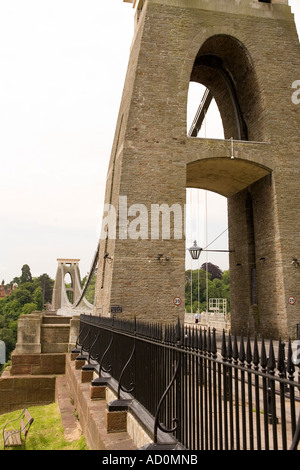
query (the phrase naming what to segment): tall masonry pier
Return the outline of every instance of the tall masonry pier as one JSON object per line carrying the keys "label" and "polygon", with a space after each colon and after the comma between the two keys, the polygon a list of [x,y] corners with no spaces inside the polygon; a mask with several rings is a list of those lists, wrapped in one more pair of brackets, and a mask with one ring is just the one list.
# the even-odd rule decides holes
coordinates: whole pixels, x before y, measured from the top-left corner
{"label": "tall masonry pier", "polygon": [[[296,325],[300,322],[300,270],[295,259],[300,259],[300,144],[299,140],[300,106],[292,101],[293,85],[300,77],[300,47],[293,16],[287,0],[136,0],[128,1],[135,9],[135,28],[128,67],[107,176],[103,230],[108,236],[103,236],[100,244],[95,311],[98,315],[109,316],[116,310],[120,316],[134,316],[146,320],[171,322],[184,315],[185,268],[184,208],[186,201],[186,188],[201,188],[219,193],[228,199],[232,331],[269,334],[282,337],[295,336]],[[187,100],[190,81],[202,83],[215,99],[221,114],[225,136],[224,140],[196,138],[187,136]]]}

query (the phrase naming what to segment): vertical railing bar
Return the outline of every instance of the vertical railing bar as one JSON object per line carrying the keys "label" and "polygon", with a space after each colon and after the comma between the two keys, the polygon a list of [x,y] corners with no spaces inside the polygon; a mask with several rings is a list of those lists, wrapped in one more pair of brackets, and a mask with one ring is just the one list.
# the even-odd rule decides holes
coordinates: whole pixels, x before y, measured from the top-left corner
{"label": "vertical railing bar", "polygon": [[287,439],[286,418],[285,399],[285,384],[281,383],[280,384],[280,399],[281,419],[281,424],[282,444],[282,450],[287,450]]}
{"label": "vertical railing bar", "polygon": [[[267,380],[264,374],[262,379],[263,397],[263,403],[264,423],[265,445],[265,450],[269,450],[269,444],[268,411],[268,395]],[[265,347],[264,338],[262,338],[261,349],[261,363],[262,371],[265,375],[266,374],[267,368],[267,360]]]}
{"label": "vertical railing bar", "polygon": [[189,385],[189,381],[188,360],[188,354],[186,350],[185,350],[184,354],[185,360],[185,398],[184,403],[186,404],[185,409],[186,436],[185,440],[185,444],[188,449],[189,444],[190,434],[190,406]]}
{"label": "vertical railing bar", "polygon": [[[296,420],[295,399],[295,392],[294,385],[290,384],[290,407],[291,419],[292,435],[294,435],[296,430]],[[288,347],[287,368],[288,375],[288,379],[292,382],[294,381],[294,375],[295,369],[294,364],[292,358],[292,353],[291,340],[289,339]]]}
{"label": "vertical railing bar", "polygon": [[227,362],[224,362],[223,384],[223,399],[224,427],[224,438],[225,450],[228,450],[229,446],[228,445],[228,369]]}
{"label": "vertical railing bar", "polygon": [[[170,382],[170,377],[172,373],[172,362],[170,358],[167,356],[171,354],[172,350],[168,348],[164,348],[163,351],[163,365],[162,370],[166,371],[165,372],[165,383],[163,383],[163,385],[162,389],[165,390]],[[161,410],[160,413],[162,421],[166,424],[167,428],[169,424],[166,420],[166,416],[165,411],[166,411],[166,407],[165,405],[168,398],[168,396],[166,396],[165,400],[162,404]],[[161,373],[161,377],[162,379],[162,375]]]}
{"label": "vertical railing bar", "polygon": [[229,398],[229,368],[227,364],[227,360],[226,358],[225,371],[225,377],[224,390],[225,395],[224,396],[224,430],[225,450],[229,450],[229,434],[228,430],[229,424],[228,416]]}
{"label": "vertical railing bar", "polygon": [[199,360],[199,346],[200,348],[199,339],[199,330],[200,329],[196,328],[195,345],[197,353],[195,357],[195,388],[196,392],[195,395],[196,411],[195,409],[196,417],[196,441],[195,450],[200,450],[200,406],[199,399],[200,401],[199,386],[199,369],[200,365]]}
{"label": "vertical railing bar", "polygon": [[273,377],[271,380],[271,394],[272,414],[272,419],[273,439],[273,450],[278,450],[278,446],[277,429],[277,425],[276,406],[276,393],[275,380]]}
{"label": "vertical railing bar", "polygon": [[213,395],[214,417],[214,446],[215,450],[218,450],[218,429],[217,408],[217,383],[216,364],[217,354],[216,335],[216,331],[214,327],[213,331],[212,342],[212,347],[213,369]]}
{"label": "vertical railing bar", "polygon": [[[196,411],[196,396],[195,375],[195,364],[196,358],[193,353],[193,355],[191,355],[191,359],[192,365],[191,363],[192,387],[192,412],[193,410],[192,417],[192,424],[193,434],[192,445],[192,449],[196,449],[196,422],[197,418]],[[195,351],[195,330],[193,327],[192,340],[192,350]]]}
{"label": "vertical railing bar", "polygon": [[219,361],[218,366],[218,392],[219,418],[219,450],[224,450],[223,445],[223,416],[222,405],[223,401],[222,390],[222,379],[224,371],[223,372],[224,367],[224,363]]}
{"label": "vertical railing bar", "polygon": [[223,365],[223,404],[224,426],[223,425],[224,432],[224,449],[228,451],[228,417],[227,413],[228,391],[228,377],[227,356],[227,352],[225,336],[225,331],[223,330],[222,342],[222,346],[221,350]]}
{"label": "vertical railing bar", "polygon": [[245,376],[244,363],[245,359],[244,342],[243,337],[242,335],[241,339],[239,356],[240,362],[242,366],[241,371],[241,389],[242,411],[242,430],[243,446],[243,450],[247,450],[247,443],[246,422],[246,410],[245,389]]}
{"label": "vertical railing bar", "polygon": [[249,334],[248,333],[247,344],[246,359],[248,371],[248,407],[249,429],[249,440],[250,450],[254,450],[253,437],[254,439],[253,432],[253,414],[252,393],[252,371],[251,373],[252,356],[251,347]]}
{"label": "vertical railing bar", "polygon": [[204,405],[204,387],[205,383],[204,368],[205,364],[204,363],[204,339],[202,329],[200,329],[199,342],[199,347],[201,352],[200,355],[200,402],[201,424],[201,441],[200,439],[201,445],[201,450],[205,450],[205,426]]}
{"label": "vertical railing bar", "polygon": [[[260,394],[259,375],[255,373],[255,398],[256,420],[256,436],[257,450],[261,450],[261,433],[260,412]],[[257,337],[255,336],[254,344],[253,357],[253,358],[254,369],[257,373],[259,369],[259,355],[258,350]]]}
{"label": "vertical railing bar", "polygon": [[188,395],[190,396],[189,405],[190,403],[189,410],[189,444],[188,448],[193,448],[193,436],[194,432],[193,421],[193,398],[192,377],[192,373],[191,362],[192,355],[190,354],[191,348],[191,331],[189,327],[189,333],[188,356],[188,362],[189,382],[189,391]]}
{"label": "vertical railing bar", "polygon": [[211,372],[212,374],[211,365],[211,332],[209,327],[208,332],[208,384],[208,408],[209,418],[208,422],[209,430],[209,450],[213,450],[213,424],[212,415],[212,387]]}
{"label": "vertical railing bar", "polygon": [[[164,353],[165,358],[165,366],[164,368],[167,372],[166,376],[167,380],[165,385],[164,387],[165,389],[167,385],[170,381],[170,377],[172,376],[173,366],[173,350],[168,348],[164,348],[165,354]],[[166,423],[166,426],[169,427],[169,422],[167,413],[168,407],[168,402],[170,395],[171,392],[172,394],[172,388],[169,393],[166,397],[164,402],[162,406],[162,412],[161,414],[163,418],[163,422]]]}
{"label": "vertical railing bar", "polygon": [[[159,404],[160,389],[161,391],[162,386],[161,382],[162,378],[162,372],[160,369],[159,374],[155,373],[155,364],[157,360],[158,349],[157,349],[153,343],[150,346],[150,350],[152,366],[152,370],[154,373],[155,388],[155,392],[154,396],[151,396],[150,386],[148,392],[148,400],[151,405],[153,415],[155,415],[155,409],[158,402]],[[163,347],[161,356],[163,361],[164,355],[164,349]]]}
{"label": "vertical railing bar", "polygon": [[270,340],[269,349],[268,372],[270,376],[269,382],[270,394],[270,414],[269,418],[271,419],[273,439],[273,450],[278,450],[277,427],[276,404],[276,398],[275,375],[275,358],[272,339]]}
{"label": "vertical railing bar", "polygon": [[268,407],[267,398],[268,400],[267,393],[268,395],[267,386],[267,380],[264,376],[263,379],[263,395],[264,411],[263,409],[264,417],[264,424],[265,444],[265,450],[269,450],[269,433],[268,412]]}
{"label": "vertical railing bar", "polygon": [[204,369],[205,379],[204,400],[204,415],[205,435],[205,450],[209,450],[209,438],[208,417],[208,406],[207,387],[208,389],[207,383],[208,385],[207,372],[208,368],[207,367],[207,349],[206,334],[206,330],[204,330]]}
{"label": "vertical railing bar", "polygon": [[[281,420],[281,424],[282,446],[282,450],[287,450],[287,444],[286,421],[285,398],[285,391],[286,387],[284,383],[280,381],[280,400]],[[282,343],[280,338],[278,348],[278,355],[277,368],[279,372],[279,378],[285,378],[285,367],[284,360],[285,362],[284,353],[284,343]]]}
{"label": "vertical railing bar", "polygon": [[[183,347],[181,351],[182,369],[182,381],[183,395],[185,398],[181,404],[182,410],[182,420],[185,424],[182,431],[183,438],[182,441],[184,445],[186,445],[187,435],[187,431],[186,410],[187,405],[186,400],[186,365],[185,360],[186,362],[186,355],[184,350]],[[183,343],[184,341],[184,337],[183,335],[182,342]]]}
{"label": "vertical railing bar", "polygon": [[216,363],[214,360],[213,365],[213,398],[214,418],[214,450],[218,450],[218,422],[217,403],[218,405],[217,396],[217,380]]}
{"label": "vertical railing bar", "polygon": [[[179,380],[177,379],[175,383],[175,386],[171,389],[170,398],[170,409],[173,410],[172,413],[173,416],[179,416],[177,413],[176,399],[175,398],[177,390],[177,387]],[[176,437],[177,432],[177,428],[174,434],[175,434]],[[180,421],[179,419],[179,424],[178,429],[180,426]],[[179,375],[178,373],[178,378],[179,378],[180,373]]]}
{"label": "vertical railing bar", "polygon": [[[185,380],[184,359],[184,353],[182,349],[181,351],[181,359],[182,363],[181,376],[181,399],[180,403],[181,423],[184,423],[185,415],[185,409],[186,403],[185,405],[186,400],[185,385]],[[185,426],[182,426],[180,430],[181,432],[181,442],[184,442],[185,436]]]}
{"label": "vertical railing bar", "polygon": [[228,389],[229,399],[229,419],[230,439],[230,450],[234,450],[234,435],[233,414],[233,396],[232,375],[232,352],[233,354],[232,347],[231,335],[229,331],[228,339],[227,356],[227,361],[229,365],[229,372],[228,377],[229,385]]}
{"label": "vertical railing bar", "polygon": [[200,370],[200,384],[199,382],[200,390],[200,401],[199,405],[200,411],[200,450],[204,450],[204,433],[205,435],[204,426],[204,414],[203,410],[204,404],[204,362],[203,355],[201,352],[200,358],[200,362],[199,366]]}
{"label": "vertical railing bar", "polygon": [[[235,412],[236,438],[236,450],[240,450],[240,420],[239,399],[239,371],[237,367],[235,369],[235,375],[234,379],[235,387]],[[237,339],[235,334],[234,339],[233,354],[234,364],[237,365],[238,363],[238,352]]]}
{"label": "vertical railing bar", "polygon": [[200,405],[199,400],[200,402],[199,385],[199,366],[200,368],[199,360],[199,356],[197,355],[195,359],[195,384],[196,394],[195,398],[196,404],[196,441],[195,450],[200,450],[200,419],[201,421],[200,412]]}

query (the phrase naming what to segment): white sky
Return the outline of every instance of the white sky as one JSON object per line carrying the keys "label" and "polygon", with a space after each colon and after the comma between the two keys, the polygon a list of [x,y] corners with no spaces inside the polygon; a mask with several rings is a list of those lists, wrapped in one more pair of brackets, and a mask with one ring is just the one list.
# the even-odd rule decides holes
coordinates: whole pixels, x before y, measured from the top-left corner
{"label": "white sky", "polygon": [[[82,277],[88,270],[97,245],[102,214],[106,175],[133,34],[133,8],[121,0],[0,0],[0,254],[0,281],[8,282],[20,275],[23,264],[29,264],[33,277],[45,273],[54,278],[59,257],[79,258]],[[209,242],[219,235],[227,226],[225,201],[220,203],[209,193],[209,204],[218,204],[218,211],[209,205]],[[291,0],[290,2],[300,25],[300,0]],[[228,266],[219,259],[209,259],[224,269]],[[217,250],[224,247],[214,245]]]}

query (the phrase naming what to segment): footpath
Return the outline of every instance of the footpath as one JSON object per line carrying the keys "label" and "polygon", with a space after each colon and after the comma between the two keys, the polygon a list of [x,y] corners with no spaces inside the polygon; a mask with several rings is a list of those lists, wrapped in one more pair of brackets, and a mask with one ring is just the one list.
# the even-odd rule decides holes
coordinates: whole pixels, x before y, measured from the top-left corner
{"label": "footpath", "polygon": [[72,399],[70,393],[66,378],[65,376],[56,376],[56,397],[60,411],[61,415],[62,425],[64,429],[64,436],[67,441],[71,441],[78,440],[82,434],[82,430],[77,417],[76,416],[76,410],[72,403]]}

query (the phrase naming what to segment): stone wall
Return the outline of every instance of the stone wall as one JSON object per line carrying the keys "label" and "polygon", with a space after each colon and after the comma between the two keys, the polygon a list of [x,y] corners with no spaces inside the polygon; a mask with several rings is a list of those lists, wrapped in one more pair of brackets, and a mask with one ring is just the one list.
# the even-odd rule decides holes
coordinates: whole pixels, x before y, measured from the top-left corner
{"label": "stone wall", "polygon": [[20,354],[12,353],[11,360],[11,365],[10,372],[12,376],[21,375],[30,375],[34,376],[38,375],[61,374],[65,374],[65,353],[54,353],[46,354],[48,353],[38,354]]}
{"label": "stone wall", "polygon": [[[107,427],[107,402],[115,398],[115,394],[107,390],[102,398],[91,398],[91,381],[86,381],[82,380],[82,373],[81,368],[77,368],[74,360],[71,360],[71,356],[68,353],[66,363],[66,376],[72,398],[74,401],[74,405],[78,413],[80,424],[90,450],[128,450],[132,449],[136,450],[136,445],[126,429],[114,428],[112,429]],[[142,430],[140,434],[135,427],[135,432],[134,436],[141,444]],[[134,428],[131,422],[130,427],[132,433]],[[143,438],[142,442],[145,442]]]}
{"label": "stone wall", "polygon": [[6,413],[27,407],[33,406],[44,405],[52,403],[55,401],[55,376],[36,376],[32,377],[28,376],[20,377],[13,377],[4,373],[0,378],[0,414]]}
{"label": "stone wall", "polygon": [[43,312],[33,312],[29,315],[24,315],[19,318],[18,323],[18,333],[17,342],[15,350],[15,354],[24,355],[47,353],[67,353],[75,346],[76,340],[79,333],[79,315],[71,317],[58,316],[54,311],[50,314]]}

